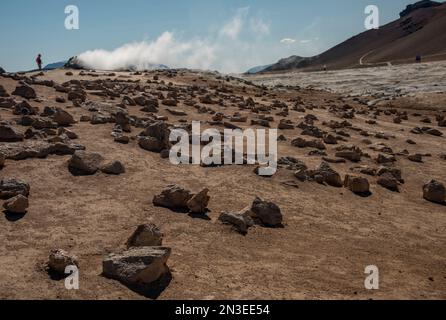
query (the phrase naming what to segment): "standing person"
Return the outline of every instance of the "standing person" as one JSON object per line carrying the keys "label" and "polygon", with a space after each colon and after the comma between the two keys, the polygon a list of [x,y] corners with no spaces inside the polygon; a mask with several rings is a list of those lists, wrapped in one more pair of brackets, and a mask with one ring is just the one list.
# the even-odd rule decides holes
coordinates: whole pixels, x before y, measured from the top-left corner
{"label": "standing person", "polygon": [[42,58],[41,54],[38,54],[37,59],[36,57],[36,62],[38,66],[38,69],[41,70],[42,68]]}
{"label": "standing person", "polygon": [[423,62],[422,61],[422,57],[421,54],[417,54],[416,58],[416,62],[419,63]]}

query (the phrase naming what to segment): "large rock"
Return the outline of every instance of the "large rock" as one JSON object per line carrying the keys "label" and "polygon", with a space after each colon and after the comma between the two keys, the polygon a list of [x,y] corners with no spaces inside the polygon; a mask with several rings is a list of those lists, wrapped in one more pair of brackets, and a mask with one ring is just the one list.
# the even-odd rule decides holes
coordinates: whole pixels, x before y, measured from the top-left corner
{"label": "large rock", "polygon": [[49,257],[48,266],[51,272],[52,271],[61,274],[65,274],[65,269],[69,266],[74,266],[78,267],[79,266],[78,261],[76,256],[68,254],[66,251],[59,249],[53,249],[55,250],[51,250]]}
{"label": "large rock", "polygon": [[2,179],[0,182],[0,198],[3,199],[7,199],[12,198],[18,195],[22,195],[26,197],[28,196],[30,191],[30,187],[29,184],[24,181],[17,179]]}
{"label": "large rock", "polygon": [[125,173],[125,168],[123,164],[119,161],[114,161],[107,163],[102,166],[101,169],[102,172],[107,174],[114,175],[119,175]]}
{"label": "large rock", "polygon": [[444,204],[446,200],[446,190],[445,186],[441,183],[435,180],[431,180],[423,186],[423,197],[427,200],[431,202],[442,204]]}
{"label": "large rock", "polygon": [[361,161],[362,153],[362,151],[357,147],[355,146],[346,145],[336,148],[337,151],[335,155],[336,157],[345,159],[349,160],[353,162],[357,162]]}
{"label": "large rock", "polygon": [[1,84],[0,86],[0,97],[9,97],[9,95],[6,90]]}
{"label": "large rock", "polygon": [[0,68],[0,74],[3,74],[7,72],[1,67]]}
{"label": "large rock", "polygon": [[379,176],[378,180],[377,181],[378,185],[382,186],[382,187],[394,192],[399,192],[399,183],[397,179],[389,172],[386,172]]}
{"label": "large rock", "polygon": [[44,141],[26,141],[21,143],[16,143],[0,144],[0,153],[3,153],[7,159],[16,160],[22,160],[30,158],[44,158],[48,156],[53,154],[58,155],[71,155],[75,153],[75,151],[85,149],[85,147],[81,145],[77,144],[65,143],[52,143]]}
{"label": "large rock", "polygon": [[35,90],[31,87],[27,85],[20,85],[16,87],[16,88],[12,93],[12,95],[20,96],[27,99],[33,99],[37,97]]}
{"label": "large rock", "polygon": [[[140,146],[145,149],[150,151],[159,152],[166,149],[170,149],[171,144],[169,140],[170,135],[170,131],[167,124],[162,121],[157,121],[147,126],[145,130],[140,134],[145,137],[149,137],[152,139],[143,139],[143,144],[142,146],[140,141]],[[150,147],[146,148],[143,146],[144,145],[148,145]]]}
{"label": "large rock", "polygon": [[252,219],[256,222],[269,227],[278,227],[282,226],[283,217],[280,209],[277,205],[272,202],[265,201],[257,196],[249,209],[249,214]]}
{"label": "large rock", "polygon": [[75,89],[77,90],[73,90],[68,93],[68,100],[73,101],[78,101],[85,102],[87,95],[85,91],[81,89]]}
{"label": "large rock", "polygon": [[322,162],[315,170],[311,171],[308,172],[311,178],[312,178],[316,181],[321,183],[325,183],[331,186],[337,187],[341,187],[343,186],[343,182],[339,173],[334,170],[330,167],[328,163],[324,162]]}
{"label": "large rock", "polygon": [[156,195],[153,200],[153,204],[156,206],[166,207],[172,209],[183,209],[188,208],[188,204],[189,200],[194,196],[190,191],[178,186],[174,185],[169,185],[164,189],[160,195]]}
{"label": "large rock", "polygon": [[100,154],[96,153],[90,153],[83,151],[76,151],[69,161],[68,166],[70,172],[74,175],[92,175],[96,173],[99,169],[104,158]]}
{"label": "large rock", "polygon": [[345,187],[351,191],[356,194],[364,195],[370,193],[370,189],[369,183],[367,179],[363,177],[361,177],[346,175],[345,179],[344,180],[344,187]]}
{"label": "large rock", "polygon": [[222,223],[230,225],[236,230],[242,234],[246,234],[248,231],[248,229],[254,225],[254,222],[251,217],[247,214],[242,213],[222,212],[219,217],[219,221],[223,222]]}
{"label": "large rock", "polygon": [[29,206],[29,203],[28,198],[20,194],[4,202],[3,206],[5,210],[11,213],[20,214],[24,214]]}
{"label": "large rock", "polygon": [[156,281],[169,272],[167,265],[167,261],[171,253],[171,249],[166,247],[136,247],[119,254],[111,254],[103,260],[103,275],[109,278],[117,280],[127,285],[132,286],[148,285]]}
{"label": "large rock", "polygon": [[37,115],[39,111],[39,109],[40,108],[31,106],[27,101],[22,101],[14,106],[13,113],[15,115]]}
{"label": "large rock", "polygon": [[205,188],[200,192],[192,197],[188,202],[187,205],[191,212],[193,213],[202,214],[206,213],[206,211],[210,198],[210,196],[208,196],[209,189]]}
{"label": "large rock", "polygon": [[60,126],[68,126],[75,123],[76,122],[71,114],[64,110],[60,108],[57,108],[55,113],[52,118],[53,118],[54,123],[55,122]]}
{"label": "large rock", "polygon": [[163,149],[162,143],[160,141],[153,137],[140,137],[138,141],[139,146],[143,149],[148,151],[155,152],[161,152]]}
{"label": "large rock", "polygon": [[14,142],[21,141],[24,139],[24,135],[12,127],[8,125],[2,124],[0,124],[0,142]]}
{"label": "large rock", "polygon": [[5,162],[6,158],[4,154],[2,153],[0,153],[0,169],[4,167]]}
{"label": "large rock", "polygon": [[128,248],[133,247],[142,247],[161,246],[163,239],[163,234],[157,226],[153,224],[144,224],[139,226],[128,240],[127,245]]}

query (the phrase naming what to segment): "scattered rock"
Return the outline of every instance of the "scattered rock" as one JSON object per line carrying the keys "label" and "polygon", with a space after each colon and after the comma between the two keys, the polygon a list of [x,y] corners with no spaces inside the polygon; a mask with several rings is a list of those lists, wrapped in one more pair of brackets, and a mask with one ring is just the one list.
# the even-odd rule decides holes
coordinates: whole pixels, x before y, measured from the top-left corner
{"label": "scattered rock", "polygon": [[78,267],[79,266],[78,261],[76,256],[68,254],[67,252],[61,249],[50,250],[50,252],[48,264],[50,271],[55,272],[62,275],[65,274],[65,271],[68,266],[74,266]]}
{"label": "scattered rock", "polygon": [[29,206],[29,203],[28,198],[20,194],[16,196],[5,201],[3,205],[4,209],[8,212],[18,214],[24,214]]}
{"label": "scattered rock", "polygon": [[311,171],[308,172],[310,177],[311,177],[317,182],[321,183],[325,183],[331,186],[336,187],[341,187],[343,186],[343,182],[339,173],[332,169],[328,163],[324,162],[322,162],[315,170]]}
{"label": "scattered rock", "polygon": [[194,195],[190,191],[175,185],[169,185],[164,189],[160,195],[156,195],[153,200],[154,205],[168,208],[176,210],[179,209],[183,209],[188,208],[188,203]]}
{"label": "scattered rock", "polygon": [[427,134],[439,137],[443,136],[443,133],[437,129],[431,128],[425,131]]}
{"label": "scattered rock", "polygon": [[169,140],[170,135],[170,131],[167,124],[162,121],[157,121],[145,127],[147,128],[142,132],[139,142],[140,147],[146,150],[154,152],[160,152],[166,149],[170,149],[171,144]]}
{"label": "scattered rock", "polygon": [[283,217],[280,209],[275,203],[266,201],[258,197],[257,196],[249,209],[249,214],[252,219],[256,222],[269,227],[278,227],[282,226]]}
{"label": "scattered rock", "polygon": [[13,95],[20,96],[27,99],[35,99],[37,96],[35,90],[31,87],[27,85],[18,85],[12,94]]}
{"label": "scattered rock", "polygon": [[192,197],[188,202],[187,205],[188,207],[192,213],[202,214],[206,213],[208,204],[210,199],[210,196],[208,196],[209,189],[205,188],[197,194]]}
{"label": "scattered rock", "polygon": [[75,123],[75,121],[72,115],[66,111],[60,108],[57,108],[55,113],[52,118],[54,122],[55,122],[60,126],[68,126]]}
{"label": "scattered rock", "polygon": [[147,285],[156,281],[169,272],[167,265],[167,261],[171,253],[171,249],[166,247],[134,247],[136,248],[131,248],[119,254],[111,254],[103,260],[103,275],[109,278],[117,280],[126,285],[133,286]]}
{"label": "scattered rock", "polygon": [[70,171],[73,175],[92,175],[96,173],[99,169],[101,164],[104,159],[100,154],[94,153],[90,153],[83,151],[76,151],[71,158],[68,163],[68,167]]}
{"label": "scattered rock", "polygon": [[29,184],[24,181],[17,179],[2,179],[0,182],[0,198],[3,199],[9,199],[14,197],[18,195],[22,195],[26,197],[28,197],[30,191],[30,187]]}
{"label": "scattered rock", "polygon": [[379,154],[376,161],[380,164],[387,164],[391,163],[396,162],[396,158],[392,155],[383,154]]}
{"label": "scattered rock", "polygon": [[8,125],[0,124],[0,142],[14,142],[21,141],[24,139],[24,135],[12,127]]}
{"label": "scattered rock", "polygon": [[370,188],[369,183],[367,179],[363,177],[361,177],[346,175],[345,178],[344,183],[344,187],[348,188],[351,191],[356,194],[363,195],[371,194],[370,193]]}
{"label": "scattered rock", "polygon": [[446,190],[445,186],[441,183],[435,180],[432,180],[428,182],[423,186],[423,198],[431,202],[442,204],[444,204],[446,200]]}
{"label": "scattered rock", "polygon": [[0,153],[3,153],[7,159],[16,160],[22,160],[30,158],[44,158],[48,156],[53,154],[58,155],[71,155],[75,153],[75,151],[85,149],[83,145],[68,143],[53,143],[45,141],[25,141],[27,142],[18,143],[0,144]]}
{"label": "scattered rock", "polygon": [[249,228],[253,226],[254,225],[254,221],[252,219],[248,214],[240,213],[222,212],[219,217],[219,221],[223,222],[222,223],[231,225],[233,228],[242,234],[247,234]]}
{"label": "scattered rock", "polygon": [[102,166],[101,169],[102,172],[107,174],[114,175],[119,175],[125,173],[125,168],[123,164],[119,161],[114,161],[107,163]]}
{"label": "scattered rock", "polygon": [[413,162],[422,163],[423,161],[423,156],[420,154],[413,154],[408,156],[408,160],[412,161]]}
{"label": "scattered rock", "polygon": [[317,140],[319,139],[308,141],[300,137],[293,140],[292,139],[291,145],[295,147],[302,148],[310,147],[313,148],[321,150],[325,150],[327,148],[326,147],[322,140]]}
{"label": "scattered rock", "polygon": [[143,149],[148,151],[155,152],[160,152],[163,150],[162,145],[159,140],[153,137],[140,137],[138,141],[139,146]]}
{"label": "scattered rock", "polygon": [[379,177],[377,181],[378,185],[379,185],[391,191],[395,192],[399,192],[399,185],[398,181],[393,175],[388,172],[386,172]]}
{"label": "scattered rock", "polygon": [[163,234],[157,226],[153,224],[144,224],[139,226],[128,240],[127,245],[128,248],[133,247],[142,247],[161,246],[163,239]]}

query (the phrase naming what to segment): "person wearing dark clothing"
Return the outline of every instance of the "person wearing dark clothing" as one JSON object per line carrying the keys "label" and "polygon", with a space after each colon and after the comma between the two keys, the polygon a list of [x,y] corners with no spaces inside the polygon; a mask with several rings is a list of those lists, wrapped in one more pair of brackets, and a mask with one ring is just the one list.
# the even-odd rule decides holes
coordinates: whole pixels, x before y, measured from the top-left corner
{"label": "person wearing dark clothing", "polygon": [[37,59],[36,57],[36,62],[38,66],[38,69],[41,70],[42,68],[42,59],[41,54],[38,54]]}
{"label": "person wearing dark clothing", "polygon": [[421,54],[418,54],[416,57],[416,61],[417,63],[421,63],[422,59]]}

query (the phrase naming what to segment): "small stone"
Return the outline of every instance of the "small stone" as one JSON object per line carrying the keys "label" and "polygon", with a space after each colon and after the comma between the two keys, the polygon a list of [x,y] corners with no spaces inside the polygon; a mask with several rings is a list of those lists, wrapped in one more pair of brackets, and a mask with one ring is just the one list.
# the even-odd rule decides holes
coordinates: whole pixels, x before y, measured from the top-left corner
{"label": "small stone", "polygon": [[166,207],[172,209],[183,209],[188,208],[188,204],[189,200],[194,196],[190,191],[175,185],[169,185],[164,189],[160,195],[156,195],[153,200],[153,204],[156,206]]}
{"label": "small stone", "polygon": [[57,108],[55,113],[52,117],[54,122],[55,122],[60,126],[68,126],[75,123],[75,121],[72,115],[66,111],[60,108]]}
{"label": "small stone", "polygon": [[370,193],[370,188],[368,180],[366,178],[347,175],[346,176],[344,182],[344,186],[354,193],[357,194],[366,194]]}
{"label": "small stone", "polygon": [[378,185],[379,185],[391,191],[395,192],[399,192],[399,185],[398,181],[391,173],[387,172],[386,172],[379,177],[377,181]]}
{"label": "small stone", "polygon": [[282,221],[283,219],[281,211],[279,207],[275,203],[266,201],[258,197],[254,201],[249,210],[249,214],[254,221],[259,222],[265,226],[274,227],[278,227],[282,225]]}
{"label": "small stone", "polygon": [[5,201],[3,205],[4,209],[8,212],[18,214],[24,214],[29,206],[29,202],[27,197],[24,196],[20,194],[10,199]]}
{"label": "small stone", "polygon": [[12,95],[20,96],[27,99],[33,99],[37,97],[35,90],[31,87],[27,85],[19,85],[19,87],[18,85],[13,93],[12,91]]}
{"label": "small stone", "polygon": [[23,141],[24,137],[25,136],[14,128],[8,125],[4,125],[0,124],[0,142],[14,142]]}
{"label": "small stone", "polygon": [[125,168],[123,164],[119,161],[114,161],[107,163],[102,166],[101,169],[102,172],[107,174],[114,175],[119,175],[125,173]]}
{"label": "small stone", "polygon": [[408,160],[409,160],[413,162],[421,163],[423,162],[423,158],[421,154],[413,154],[408,156]]}
{"label": "small stone", "polygon": [[423,198],[431,202],[442,204],[444,204],[446,200],[446,190],[445,186],[441,183],[435,180],[431,180],[423,186]]}
{"label": "small stone", "polygon": [[245,234],[247,233],[249,228],[254,225],[254,222],[250,216],[245,214],[237,213],[226,212],[222,212],[219,217],[219,221],[223,222],[221,223],[232,225],[234,229],[241,233],[241,234]]}
{"label": "small stone", "polygon": [[96,173],[99,169],[100,165],[104,158],[100,154],[94,153],[88,153],[84,151],[76,151],[69,161],[68,163],[68,167],[70,171],[73,175],[92,175]]}
{"label": "small stone", "polygon": [[78,267],[79,265],[77,259],[77,257],[73,255],[69,255],[66,251],[60,249],[56,249],[50,251],[48,266],[51,271],[61,274],[65,274],[65,271],[68,266],[74,266]]}
{"label": "small stone", "polygon": [[163,239],[163,234],[157,226],[153,224],[144,224],[139,226],[128,240],[127,245],[128,248],[133,247],[161,246]]}
{"label": "small stone", "polygon": [[192,197],[188,202],[187,205],[188,207],[192,213],[202,214],[206,213],[208,204],[210,199],[210,196],[208,196],[209,189],[205,188],[197,194]]}
{"label": "small stone", "polygon": [[30,191],[30,187],[29,184],[24,181],[16,179],[2,179],[0,182],[0,198],[3,199],[7,199],[12,198],[18,195],[22,195],[26,197],[28,196]]}

